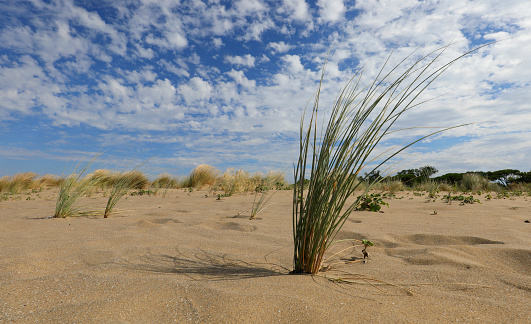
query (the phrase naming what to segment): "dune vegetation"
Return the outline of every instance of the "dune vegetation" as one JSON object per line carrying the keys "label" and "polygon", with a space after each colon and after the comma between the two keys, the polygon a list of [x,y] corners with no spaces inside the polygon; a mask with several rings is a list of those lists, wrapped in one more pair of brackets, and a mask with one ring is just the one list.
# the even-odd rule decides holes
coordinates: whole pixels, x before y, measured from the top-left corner
{"label": "dune vegetation", "polygon": [[[404,186],[398,182],[380,176],[378,169],[408,147],[428,137],[450,129],[466,125],[442,128],[430,134],[419,137],[408,144],[389,149],[382,154],[374,154],[380,144],[389,134],[415,128],[397,129],[393,127],[398,119],[407,111],[421,104],[419,97],[440,75],[459,59],[483,46],[466,53],[442,65],[437,66],[441,55],[449,45],[416,60],[409,66],[404,66],[407,58],[385,72],[392,55],[388,58],[375,78],[367,83],[363,80],[363,70],[359,70],[338,93],[333,106],[326,111],[326,120],[322,119],[320,99],[325,75],[326,63],[322,70],[321,79],[314,97],[313,106],[302,114],[300,126],[299,156],[294,168],[293,213],[293,273],[317,274],[322,268],[326,252],[351,213],[359,206],[369,190],[377,185],[391,191]],[[440,190],[440,184],[428,178],[433,172],[430,167],[426,167],[413,177],[421,181],[412,181],[416,191],[423,188],[432,195]],[[470,174],[461,178],[461,184],[466,190],[490,187],[490,181],[482,182],[480,175]],[[370,170],[364,178],[363,194],[359,195],[353,203],[347,201],[360,187],[359,175],[366,167]],[[380,204],[376,204],[379,210]]]}

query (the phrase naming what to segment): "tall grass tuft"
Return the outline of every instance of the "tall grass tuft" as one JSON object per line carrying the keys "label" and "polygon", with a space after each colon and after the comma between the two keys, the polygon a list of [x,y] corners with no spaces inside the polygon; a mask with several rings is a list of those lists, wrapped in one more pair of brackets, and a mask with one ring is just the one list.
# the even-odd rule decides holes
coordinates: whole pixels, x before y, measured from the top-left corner
{"label": "tall grass tuft", "polygon": [[391,194],[395,194],[396,192],[406,190],[406,186],[405,185],[402,181],[398,180],[392,180],[388,178],[384,178],[381,182],[374,185],[373,188],[382,191],[386,191],[390,193]]}
{"label": "tall grass tuft", "polygon": [[157,177],[152,183],[151,186],[157,188],[162,188],[166,189],[175,188],[180,188],[181,186],[180,180],[176,178],[167,173],[163,173],[158,176]]}
{"label": "tall grass tuft", "polygon": [[115,182],[114,182],[110,192],[105,211],[104,212],[104,218],[108,218],[114,208],[120,199],[127,193],[129,189],[142,189],[146,187],[149,181],[145,175],[141,172],[135,169],[134,170],[120,174]]}
{"label": "tall grass tuft", "polygon": [[241,170],[235,170],[232,168],[230,168],[223,173],[223,174],[217,181],[214,187],[216,191],[217,190],[223,190],[225,196],[231,196],[234,194],[249,191],[253,191],[258,185],[258,183],[252,181],[251,175],[247,171]]}
{"label": "tall grass tuft", "polygon": [[65,178],[61,183],[59,191],[59,195],[56,204],[54,218],[62,218],[75,215],[81,212],[81,208],[78,205],[79,199],[97,184],[99,180],[98,177],[86,176],[87,171],[99,155],[96,155],[90,162],[84,162],[84,159],[78,162],[73,169],[70,175]]}
{"label": "tall grass tuft", "polygon": [[32,186],[32,189],[37,189],[53,187],[59,187],[62,181],[63,180],[53,175],[47,174],[37,179]]}
{"label": "tall grass tuft", "polygon": [[486,191],[490,191],[494,189],[495,184],[491,183],[488,179],[476,173],[465,173],[460,183],[461,190],[466,191],[479,191],[481,190]]}
{"label": "tall grass tuft", "polygon": [[113,186],[115,182],[117,182],[120,176],[121,175],[117,172],[112,171],[107,169],[98,169],[88,175],[88,177],[93,179],[94,181],[94,185],[102,189],[109,188]]}
{"label": "tall grass tuft", "polygon": [[[449,62],[438,68],[434,68],[434,64],[447,46],[432,53],[435,57],[430,60],[427,55],[417,60],[400,75],[396,72],[404,63],[405,59],[385,75],[383,70],[388,61],[384,64],[377,77],[367,86],[362,89],[361,82],[363,71],[358,71],[340,91],[331,110],[328,122],[323,125],[319,135],[318,130],[321,126],[318,121],[319,101],[326,65],[323,68],[319,85],[314,98],[313,108],[306,118],[306,112],[301,116],[300,131],[299,159],[294,166],[293,221],[294,253],[293,258],[294,266],[293,273],[302,273],[317,274],[321,269],[325,253],[350,214],[360,204],[360,197],[352,205],[346,205],[347,200],[358,187],[357,178],[363,168],[372,161],[372,153],[381,141],[392,131],[391,127],[404,112],[418,105],[415,100],[435,79],[460,57]],[[446,130],[442,129],[431,134],[420,138],[391,152],[387,152],[385,157],[379,156],[380,162],[374,170],[408,147],[425,138]],[[310,178],[307,192],[303,191],[305,178]],[[365,194],[375,183],[370,181],[365,189]]]}
{"label": "tall grass tuft", "polygon": [[266,191],[275,189],[276,190],[282,189],[286,187],[285,174],[280,171],[271,171],[265,174],[261,172],[250,173],[244,170],[236,170],[230,168],[225,171],[221,177],[219,177],[212,189],[215,191],[220,190],[224,191],[224,196],[232,196],[232,194],[255,191]]}
{"label": "tall grass tuft", "polygon": [[30,189],[34,185],[35,179],[38,176],[32,172],[27,172],[25,173],[18,173],[11,177],[7,176],[0,178],[0,192],[5,191],[15,194],[19,193],[25,190]]}
{"label": "tall grass tuft", "polygon": [[9,185],[10,181],[10,177],[9,176],[5,176],[0,178],[0,192],[7,191],[7,189]]}
{"label": "tall grass tuft", "polygon": [[219,176],[219,171],[212,166],[203,164],[198,166],[193,170],[191,172],[188,178],[184,183],[185,187],[189,187],[200,188],[206,186],[210,186],[214,185]]}

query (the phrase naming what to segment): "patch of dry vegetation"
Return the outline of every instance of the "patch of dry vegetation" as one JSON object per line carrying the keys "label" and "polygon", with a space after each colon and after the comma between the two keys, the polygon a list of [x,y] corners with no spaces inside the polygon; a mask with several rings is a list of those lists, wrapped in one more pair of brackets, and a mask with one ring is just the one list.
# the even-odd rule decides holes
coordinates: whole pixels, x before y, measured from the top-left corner
{"label": "patch of dry vegetation", "polygon": [[219,176],[219,171],[212,166],[208,165],[202,164],[193,169],[188,177],[184,182],[184,187],[196,188],[197,189],[203,188],[208,186],[209,187],[213,186],[217,180]]}
{"label": "patch of dry vegetation", "polygon": [[225,196],[231,196],[238,193],[257,191],[264,191],[272,189],[281,189],[286,186],[285,175],[279,171],[272,171],[265,174],[261,172],[251,173],[244,170],[235,170],[230,168],[220,177],[217,180],[212,188],[215,191],[223,191]]}

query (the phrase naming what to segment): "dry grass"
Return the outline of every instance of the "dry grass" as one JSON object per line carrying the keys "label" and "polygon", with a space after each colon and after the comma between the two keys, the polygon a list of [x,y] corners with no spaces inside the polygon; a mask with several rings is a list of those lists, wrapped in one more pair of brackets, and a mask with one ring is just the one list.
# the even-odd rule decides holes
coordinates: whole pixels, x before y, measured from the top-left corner
{"label": "dry grass", "polygon": [[244,170],[236,170],[230,168],[218,179],[212,189],[215,191],[224,191],[225,196],[230,196],[239,193],[257,191],[265,191],[273,189],[283,189],[286,185],[285,176],[283,172],[277,171],[272,171],[265,174],[261,172],[251,173]]}
{"label": "dry grass", "polygon": [[0,178],[0,192],[5,191],[14,194],[16,194],[29,189],[34,185],[35,179],[38,176],[32,172],[27,172],[25,173],[18,173],[11,177],[7,176]]}
{"label": "dry grass", "polygon": [[486,178],[476,173],[465,173],[460,183],[460,189],[464,191],[494,191],[496,184],[492,183]]}
{"label": "dry grass", "polygon": [[99,169],[95,171],[88,175],[88,178],[92,179],[95,185],[96,186],[102,189],[109,188],[113,186],[118,180],[120,176],[120,173],[116,172],[106,169]]}
{"label": "dry grass", "polygon": [[182,188],[182,181],[181,181],[177,178],[167,173],[164,173],[160,175],[151,183],[151,187],[168,189],[175,188]]}
{"label": "dry grass", "polygon": [[47,174],[35,180],[31,188],[32,189],[39,189],[46,188],[59,187],[63,179],[53,175]]}
{"label": "dry grass", "polygon": [[[373,189],[381,191],[385,191],[390,193],[393,194],[398,191],[401,191],[406,190],[406,186],[403,182],[399,180],[394,180],[386,179],[381,182],[374,185]],[[362,189],[358,187],[358,190]]]}
{"label": "dry grass", "polygon": [[144,189],[148,187],[150,183],[149,179],[148,178],[143,172],[137,170],[133,170],[121,174],[118,178],[117,182],[123,183],[124,182],[130,184],[130,189]]}
{"label": "dry grass", "polygon": [[198,166],[193,170],[191,172],[187,179],[183,183],[185,187],[197,188],[199,189],[208,186],[213,186],[216,182],[219,176],[219,171],[212,166],[203,164]]}

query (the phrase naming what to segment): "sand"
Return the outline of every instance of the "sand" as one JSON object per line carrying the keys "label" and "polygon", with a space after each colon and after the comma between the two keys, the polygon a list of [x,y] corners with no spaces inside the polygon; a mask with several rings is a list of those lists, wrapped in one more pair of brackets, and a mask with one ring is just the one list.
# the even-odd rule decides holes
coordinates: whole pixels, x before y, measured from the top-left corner
{"label": "sand", "polygon": [[[531,223],[531,198],[520,196],[463,205],[445,203],[439,198],[434,202],[407,192],[399,192],[381,212],[357,211],[352,214],[336,239],[369,239],[376,244],[369,248],[370,258],[367,263],[360,262],[361,248],[357,247],[327,261],[333,268],[320,276],[289,275],[292,265],[292,240],[291,191],[280,191],[269,201],[270,205],[253,220],[248,219],[253,198],[252,194],[243,194],[218,200],[207,191],[172,190],[153,196],[128,196],[118,203],[116,213],[106,220],[101,216],[107,198],[95,195],[82,201],[99,210],[98,214],[62,219],[46,218],[53,215],[57,190],[53,189],[30,195],[22,195],[20,200],[0,202],[0,323],[7,323],[281,323],[448,323],[453,322],[488,323],[529,323],[531,318]],[[324,278],[356,278],[354,285]]]}

